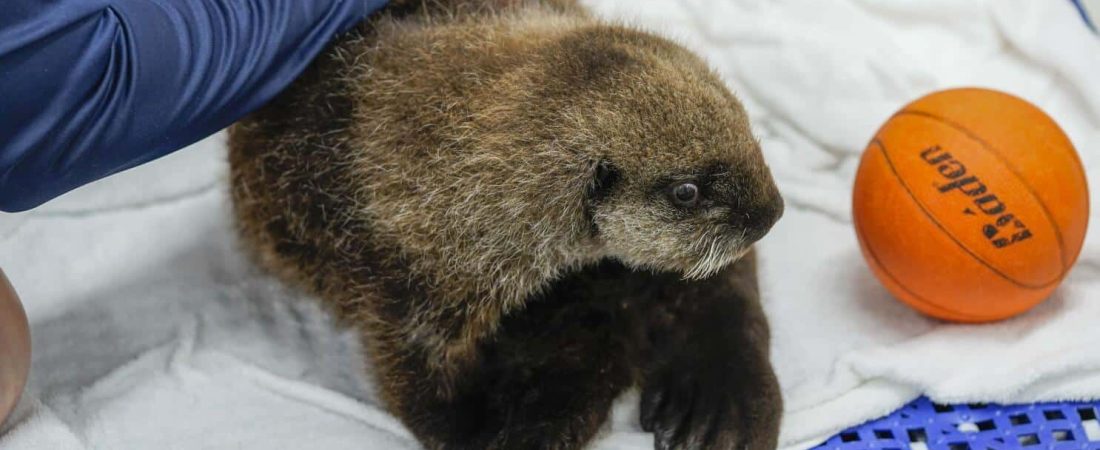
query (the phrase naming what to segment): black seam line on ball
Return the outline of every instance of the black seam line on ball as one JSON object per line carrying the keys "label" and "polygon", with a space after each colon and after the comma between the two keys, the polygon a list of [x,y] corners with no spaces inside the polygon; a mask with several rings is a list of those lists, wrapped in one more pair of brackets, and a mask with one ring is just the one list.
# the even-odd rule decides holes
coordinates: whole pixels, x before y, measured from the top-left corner
{"label": "black seam line on ball", "polygon": [[886,148],[880,139],[877,136],[871,143],[878,146],[895,178],[905,191],[909,197],[917,206],[924,215],[929,220],[960,248],[981,264],[1003,279],[1022,288],[1034,290],[1042,289],[1059,282],[1064,274],[1063,272],[1056,276],[1053,280],[1039,284],[1033,284],[1025,283],[1015,279],[1000,271],[964,245],[943,226],[925,207],[914,195],[905,181],[899,176]]}
{"label": "black seam line on ball", "polygon": [[935,303],[930,301],[907,286],[896,276],[882,262],[870,244],[864,241],[864,235],[858,221],[853,221],[857,233],[857,237],[861,242],[861,246],[865,249],[877,268],[891,280],[897,286],[912,296],[915,300],[919,301],[922,305],[931,309],[941,310],[962,320],[987,321],[992,319],[985,317],[963,313],[948,309]]}
{"label": "black seam line on ball", "polygon": [[1038,195],[1036,190],[1032,187],[1016,168],[1001,152],[979,136],[960,124],[944,117],[924,111],[905,109],[896,113],[893,117],[904,115],[912,115],[926,118],[940,122],[962,133],[978,143],[988,152],[994,155],[1020,182],[1039,205],[1046,219],[1052,226],[1059,248],[1059,261],[1061,265],[1060,272],[1056,280],[1062,279],[1069,270],[1063,237],[1060,229],[1046,205]]}

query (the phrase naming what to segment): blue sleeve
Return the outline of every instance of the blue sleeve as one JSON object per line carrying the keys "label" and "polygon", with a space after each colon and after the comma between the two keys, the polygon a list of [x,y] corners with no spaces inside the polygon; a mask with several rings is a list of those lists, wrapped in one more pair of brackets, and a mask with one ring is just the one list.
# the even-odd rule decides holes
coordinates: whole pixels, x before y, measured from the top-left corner
{"label": "blue sleeve", "polygon": [[4,0],[0,21],[0,211],[27,210],[79,186],[170,153],[223,128],[268,101],[291,82],[332,39],[381,6],[387,0]]}

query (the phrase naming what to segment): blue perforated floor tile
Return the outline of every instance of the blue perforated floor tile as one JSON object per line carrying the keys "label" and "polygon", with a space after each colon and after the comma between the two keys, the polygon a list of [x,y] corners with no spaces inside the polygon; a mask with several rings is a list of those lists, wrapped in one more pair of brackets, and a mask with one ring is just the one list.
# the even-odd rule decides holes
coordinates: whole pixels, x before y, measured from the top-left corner
{"label": "blue perforated floor tile", "polygon": [[1100,450],[1100,423],[1097,418],[1100,411],[1100,402],[1066,403],[1048,403],[1025,405],[938,405],[922,397],[886,417],[843,431],[815,449],[828,450],[892,449],[901,450],[1000,450],[1004,449],[1045,450]]}

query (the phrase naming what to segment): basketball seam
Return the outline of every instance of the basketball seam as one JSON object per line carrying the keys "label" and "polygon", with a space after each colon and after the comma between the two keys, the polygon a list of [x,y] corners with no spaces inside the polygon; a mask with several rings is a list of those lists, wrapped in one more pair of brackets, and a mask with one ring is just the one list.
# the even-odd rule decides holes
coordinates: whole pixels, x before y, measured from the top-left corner
{"label": "basketball seam", "polygon": [[[955,316],[950,320],[963,320],[984,321],[997,320],[994,318],[972,315],[949,309],[935,304],[906,286],[897,276],[895,276],[879,258],[877,254],[869,243],[864,243],[864,247],[878,269],[891,280],[897,286],[903,290],[925,306],[931,308],[946,311]],[[858,239],[862,242],[864,240],[862,229],[859,224],[859,220],[854,223]]]}
{"label": "basketball seam", "polygon": [[1039,205],[1045,217],[1052,226],[1059,248],[1060,272],[1056,280],[1063,278],[1068,270],[1067,253],[1065,249],[1064,240],[1059,227],[1046,205],[1023,176],[997,149],[980,137],[961,125],[948,119],[925,111],[906,109],[895,114],[895,116],[907,114],[922,116],[939,121],[961,132],[977,142],[1000,161],[1020,182]]}
{"label": "basketball seam", "polygon": [[892,174],[910,198],[917,206],[922,213],[929,220],[960,248],[962,249],[975,260],[1003,279],[1022,288],[1034,290],[1040,290],[1058,282],[1061,280],[1065,272],[1062,272],[1052,280],[1039,285],[1034,285],[1022,282],[1013,278],[1002,272],[993,266],[964,245],[941,224],[925,207],[915,196],[909,187],[897,172],[895,167],[884,145],[877,136],[872,142],[873,145],[877,145],[883,155]]}

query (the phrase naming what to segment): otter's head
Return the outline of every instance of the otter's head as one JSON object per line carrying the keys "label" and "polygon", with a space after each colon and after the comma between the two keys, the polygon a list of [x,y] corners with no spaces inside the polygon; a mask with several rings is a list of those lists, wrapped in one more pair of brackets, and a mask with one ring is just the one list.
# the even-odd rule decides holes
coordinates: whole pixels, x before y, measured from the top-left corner
{"label": "otter's head", "polygon": [[589,162],[589,182],[585,197],[587,217],[604,254],[635,267],[678,272],[689,278],[707,277],[737,259],[781,217],[783,205],[742,106],[721,81],[700,59],[676,44],[651,35],[620,27],[595,26],[576,30],[549,46],[542,79],[547,85],[536,88],[547,95],[543,104],[555,111],[553,138],[566,143]]}

